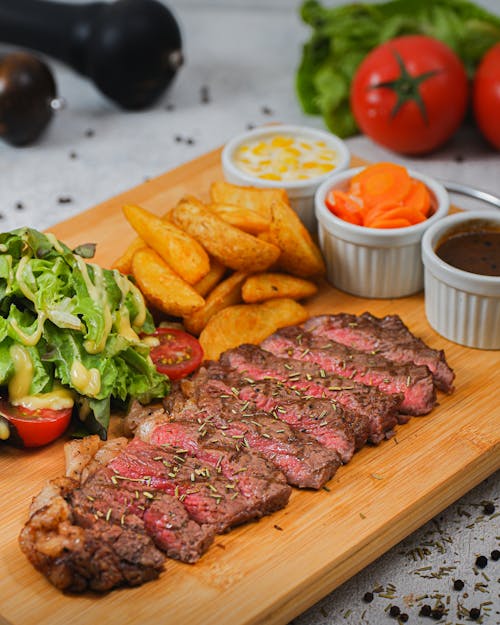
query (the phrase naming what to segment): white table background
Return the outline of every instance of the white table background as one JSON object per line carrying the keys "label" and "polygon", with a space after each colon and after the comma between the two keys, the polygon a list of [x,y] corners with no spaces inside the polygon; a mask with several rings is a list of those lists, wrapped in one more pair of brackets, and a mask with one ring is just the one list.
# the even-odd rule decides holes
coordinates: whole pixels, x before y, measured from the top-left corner
{"label": "white table background", "polygon": [[[186,62],[168,93],[151,110],[134,113],[119,111],[96,91],[91,83],[50,59],[60,93],[67,101],[37,145],[17,149],[0,142],[0,227],[3,231],[26,224],[42,230],[116,194],[217,147],[250,124],[257,125],[272,121],[306,124],[323,129],[322,119],[303,115],[294,94],[294,76],[309,29],[299,21],[297,0],[173,0],[169,2],[181,24]],[[500,623],[499,577],[500,562],[490,561],[484,572],[473,569],[476,557],[499,547],[500,533],[499,516],[483,516],[483,501],[493,501],[500,513],[499,475],[493,476],[292,622],[297,625],[391,623],[386,608],[395,603],[410,615],[409,623],[431,622],[418,616],[418,603],[435,604],[436,595],[450,596],[449,613],[441,623],[461,623],[458,611],[459,601],[468,609],[490,600],[490,614],[483,616],[483,623]],[[444,148],[425,158],[407,159],[388,152],[360,135],[347,141],[352,152],[369,160],[392,160],[404,163],[431,175],[470,184],[500,195],[500,155],[489,147],[471,125],[461,130]],[[369,606],[361,600],[366,591],[394,584],[394,599],[377,596]],[[462,197],[452,196],[459,205],[471,209],[484,205]],[[500,0],[482,0],[480,4],[500,14]],[[467,585],[461,594],[452,590],[452,580],[462,578]],[[499,418],[500,395],[492,400],[492,418]],[[200,91],[204,85],[209,88],[210,102],[203,104]],[[454,567],[437,579],[429,576],[441,567]],[[415,556],[415,549],[425,547],[425,554]],[[428,594],[429,598],[415,602],[415,597]],[[483,592],[474,586],[484,582]]]}

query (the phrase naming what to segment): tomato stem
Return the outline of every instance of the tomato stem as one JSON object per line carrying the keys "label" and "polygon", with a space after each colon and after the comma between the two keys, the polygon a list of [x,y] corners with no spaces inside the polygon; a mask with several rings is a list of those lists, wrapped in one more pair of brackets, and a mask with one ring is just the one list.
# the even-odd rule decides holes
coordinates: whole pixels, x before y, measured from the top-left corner
{"label": "tomato stem", "polygon": [[428,124],[428,118],[426,108],[419,89],[421,84],[430,78],[440,73],[439,69],[428,71],[416,76],[412,76],[408,71],[403,60],[397,50],[392,50],[393,54],[398,64],[400,71],[399,77],[390,81],[385,81],[372,85],[369,89],[388,88],[395,92],[397,100],[391,112],[391,117],[394,118],[405,103],[410,102],[415,102],[419,109],[425,123]]}

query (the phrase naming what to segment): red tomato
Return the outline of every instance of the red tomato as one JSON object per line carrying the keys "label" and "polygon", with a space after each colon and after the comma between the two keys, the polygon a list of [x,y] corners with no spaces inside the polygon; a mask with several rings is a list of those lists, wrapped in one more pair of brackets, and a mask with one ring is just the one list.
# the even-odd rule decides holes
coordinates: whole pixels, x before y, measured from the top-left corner
{"label": "red tomato", "polygon": [[41,409],[33,410],[20,406],[14,406],[5,400],[0,400],[0,414],[6,418],[15,428],[25,447],[37,447],[45,445],[53,441],[63,434],[69,424],[72,412],[72,408],[67,408],[58,410],[48,409]]}
{"label": "red tomato", "polygon": [[485,138],[496,148],[500,150],[500,43],[497,43],[486,53],[480,63],[475,76],[473,91],[473,101],[474,113],[477,124]]}
{"label": "red tomato", "polygon": [[168,328],[159,328],[151,335],[159,338],[160,344],[151,348],[150,354],[154,364],[159,372],[168,376],[170,379],[175,380],[185,377],[199,366],[203,358],[203,350],[198,340],[193,336],[181,330]]}
{"label": "red tomato", "polygon": [[396,38],[381,45],[370,52],[361,63],[354,77],[351,87],[351,108],[360,129],[378,143],[394,151],[406,154],[421,154],[434,150],[447,141],[460,125],[466,113],[468,98],[468,84],[465,70],[459,58],[445,44],[431,37],[420,35],[410,35]]}

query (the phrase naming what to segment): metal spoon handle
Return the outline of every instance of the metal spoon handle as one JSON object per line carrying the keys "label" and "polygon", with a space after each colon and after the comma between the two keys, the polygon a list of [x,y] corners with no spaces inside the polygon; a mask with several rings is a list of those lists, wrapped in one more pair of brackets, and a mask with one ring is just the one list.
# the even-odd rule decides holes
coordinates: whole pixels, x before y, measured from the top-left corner
{"label": "metal spoon handle", "polygon": [[500,198],[488,192],[455,182],[444,180],[441,181],[447,190],[482,200],[495,206],[500,209]]}

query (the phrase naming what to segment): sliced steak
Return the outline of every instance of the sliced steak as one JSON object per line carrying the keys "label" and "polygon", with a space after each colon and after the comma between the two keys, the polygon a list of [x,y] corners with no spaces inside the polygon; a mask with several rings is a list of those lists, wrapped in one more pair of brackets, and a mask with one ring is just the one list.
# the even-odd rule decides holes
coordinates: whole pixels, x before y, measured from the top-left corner
{"label": "sliced steak", "polygon": [[220,363],[235,370],[249,383],[261,380],[276,380],[293,390],[297,390],[306,397],[331,398],[358,417],[369,420],[369,440],[374,443],[378,443],[388,436],[392,435],[392,429],[398,422],[397,417],[402,395],[388,395],[374,388],[337,376],[325,372],[312,363],[291,359],[282,359],[254,345],[247,344],[223,353],[220,358]]}
{"label": "sliced steak", "polygon": [[396,364],[377,354],[372,354],[358,351],[324,337],[320,334],[314,335],[297,326],[292,326],[279,330],[260,344],[262,348],[282,358],[291,358],[314,363],[326,371],[371,386],[375,386],[385,393],[404,395],[400,407],[401,412],[411,415],[419,415],[428,414],[434,407],[436,400],[436,394],[431,373],[427,367],[410,364]]}
{"label": "sliced steak", "polygon": [[338,453],[332,449],[327,449],[318,443],[316,439],[294,428],[257,408],[253,402],[240,399],[236,391],[226,385],[222,380],[210,378],[206,369],[202,369],[196,377],[196,381],[188,386],[189,390],[195,401],[187,401],[182,405],[173,407],[172,417],[176,420],[181,419],[193,419],[200,425],[207,424],[212,428],[217,428],[226,439],[243,442],[261,453],[284,473],[289,484],[304,488],[321,488],[334,474],[341,463]]}
{"label": "sliced steak", "polygon": [[136,586],[158,577],[163,568],[165,557],[155,546],[149,536],[138,533],[128,528],[97,519],[88,527],[83,527],[75,523],[73,510],[68,500],[78,486],[78,482],[67,478],[59,478],[48,483],[35,500],[30,516],[19,537],[20,547],[35,568],[43,573],[53,585],[62,590],[73,592],[82,592],[88,590],[103,592],[122,585]]}
{"label": "sliced steak", "polygon": [[343,463],[347,463],[352,457],[355,450],[366,443],[369,431],[369,419],[362,417],[355,417],[334,401],[308,396],[276,380],[269,379],[257,382],[242,378],[238,372],[226,368],[217,363],[210,363],[205,370],[201,370],[197,375],[200,390],[204,390],[209,384],[221,384],[223,401],[229,401],[229,397],[235,397],[240,401],[262,411],[269,417],[311,437],[327,450],[338,454]]}
{"label": "sliced steak", "polygon": [[361,351],[378,354],[389,360],[399,363],[410,363],[427,366],[432,374],[437,388],[448,393],[452,393],[455,374],[446,361],[444,351],[430,348],[423,341],[412,334],[398,315],[390,315],[382,318],[378,318],[366,312],[359,316],[345,313],[333,315],[324,315],[311,318],[302,325],[304,329],[318,336],[331,339]]}
{"label": "sliced steak", "polygon": [[72,493],[70,500],[74,516],[78,524],[83,527],[92,527],[96,521],[105,521],[131,530],[137,533],[149,535],[156,545],[170,557],[185,562],[196,562],[213,541],[216,532],[214,526],[206,524],[202,525],[190,518],[179,498],[153,489],[144,482],[134,482],[134,490],[122,488],[115,478],[115,473],[108,468],[102,468],[91,475],[83,485]]}
{"label": "sliced steak", "polygon": [[[246,506],[251,512],[254,519],[284,507],[288,501],[291,491],[282,472],[257,451],[250,449],[247,440],[240,434],[229,438],[224,430],[218,429],[205,422],[201,428],[195,420],[174,420],[157,425],[151,433],[150,442],[164,449],[170,449],[175,453],[180,448],[206,465],[220,478],[226,479],[224,484],[225,494],[233,498],[244,498]],[[215,493],[219,493],[212,485],[211,490]]]}
{"label": "sliced steak", "polygon": [[[200,524],[214,525],[217,532],[223,532],[234,526],[249,520],[258,518],[286,505],[290,494],[290,489],[283,475],[281,483],[278,479],[264,483],[264,479],[251,481],[250,477],[242,480],[238,477],[239,473],[257,476],[262,467],[262,461],[255,467],[254,459],[235,450],[233,463],[229,465],[228,471],[233,471],[233,477],[226,477],[213,462],[203,461],[190,455],[186,449],[180,448],[173,449],[162,446],[151,445],[135,438],[122,453],[110,462],[109,467],[115,473],[114,480],[120,482],[122,488],[134,491],[140,486],[149,492],[160,491],[179,498],[191,518]],[[262,493],[257,492],[252,500],[252,486],[256,487],[258,481],[258,487],[264,489]],[[242,456],[238,469],[238,453]]]}

